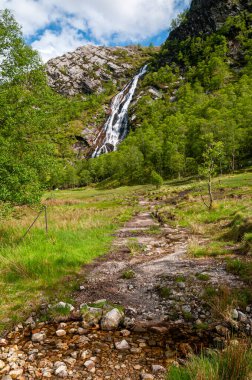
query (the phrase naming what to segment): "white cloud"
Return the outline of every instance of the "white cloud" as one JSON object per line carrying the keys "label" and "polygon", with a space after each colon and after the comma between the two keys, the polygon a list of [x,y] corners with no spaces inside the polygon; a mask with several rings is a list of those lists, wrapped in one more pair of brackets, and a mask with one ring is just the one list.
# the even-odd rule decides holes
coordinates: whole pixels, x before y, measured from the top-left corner
{"label": "white cloud", "polygon": [[[177,8],[178,0],[0,0],[0,9],[9,8],[13,11],[18,22],[22,25],[24,34],[31,37],[39,30],[48,28],[33,44],[45,60],[52,56],[61,54],[68,50],[72,50],[86,42],[82,40],[78,33],[78,29],[91,34],[91,40],[94,39],[102,44],[108,44],[113,38],[118,44],[127,41],[137,42],[145,39],[157,34],[164,29],[168,29],[171,19],[175,17]],[[58,35],[49,28],[52,23],[62,25],[62,32]],[[190,0],[181,0],[181,4],[188,5]]]}
{"label": "white cloud", "polygon": [[75,49],[80,46],[84,45],[88,43],[88,41],[83,39],[78,33],[76,29],[71,28],[67,26],[67,27],[63,28],[61,32],[58,33],[47,29],[40,38],[32,43],[32,47],[37,50],[38,50],[44,62],[52,58],[63,54],[67,52]]}

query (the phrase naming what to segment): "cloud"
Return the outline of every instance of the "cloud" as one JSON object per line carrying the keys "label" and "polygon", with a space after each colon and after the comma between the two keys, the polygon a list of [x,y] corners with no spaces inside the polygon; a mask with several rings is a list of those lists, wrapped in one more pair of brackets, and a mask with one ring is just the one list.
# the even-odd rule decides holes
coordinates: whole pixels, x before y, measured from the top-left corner
{"label": "cloud", "polygon": [[73,49],[89,41],[107,45],[114,43],[120,44],[128,42],[134,43],[143,41],[156,35],[163,30],[168,30],[171,21],[176,15],[179,9],[183,8],[188,5],[190,0],[129,0],[125,1],[113,0],[0,0],[0,9],[7,8],[12,10],[18,22],[22,25],[25,36],[33,41],[32,46],[38,49],[44,60]]}
{"label": "cloud", "polygon": [[49,30],[50,29],[45,30],[41,37],[37,40],[36,40],[31,44],[34,49],[38,50],[42,58],[45,62],[52,58],[63,54],[69,51],[73,50],[82,45],[86,45],[88,42],[87,40],[83,39],[76,29],[71,28],[67,26],[67,27],[63,28],[60,32]]}

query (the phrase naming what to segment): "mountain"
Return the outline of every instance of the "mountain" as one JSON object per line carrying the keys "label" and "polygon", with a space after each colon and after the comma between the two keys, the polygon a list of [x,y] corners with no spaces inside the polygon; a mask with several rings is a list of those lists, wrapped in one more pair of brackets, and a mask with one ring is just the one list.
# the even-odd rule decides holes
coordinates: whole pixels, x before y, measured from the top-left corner
{"label": "mountain", "polygon": [[[228,171],[249,165],[252,155],[251,149],[252,77],[252,6],[250,0],[193,0],[189,9],[178,17],[173,23],[170,35],[160,49],[132,47],[123,48],[83,47],[74,52],[48,62],[47,71],[50,85],[59,92],[66,95],[81,94],[83,101],[83,111],[76,122],[82,131],[75,146],[77,161],[77,175],[82,178],[80,185],[90,182],[111,181],[115,184],[123,184],[156,181],[159,176],[166,179],[176,176],[186,176],[200,173],[205,163],[206,155],[215,145],[219,147],[218,170]],[[111,152],[114,148],[111,140],[122,142],[117,147],[117,151],[89,160],[78,161],[81,158],[90,158],[96,152]],[[141,77],[132,94],[132,85],[140,68],[148,63],[147,73]]]}
{"label": "mountain", "polygon": [[48,84],[59,93],[64,95],[71,96],[79,94],[84,94],[101,93],[108,83],[112,83],[117,89],[121,89],[122,87],[144,63],[149,58],[148,49],[135,46],[121,47],[104,47],[100,46],[86,45],[77,49],[73,52],[65,54],[63,56],[51,59],[46,65],[46,69],[48,78]]}

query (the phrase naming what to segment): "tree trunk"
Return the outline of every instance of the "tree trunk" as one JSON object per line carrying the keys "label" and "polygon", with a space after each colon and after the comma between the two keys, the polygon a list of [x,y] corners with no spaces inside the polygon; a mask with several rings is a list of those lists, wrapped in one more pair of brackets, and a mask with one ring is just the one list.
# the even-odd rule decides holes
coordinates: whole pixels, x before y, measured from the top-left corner
{"label": "tree trunk", "polygon": [[208,186],[209,202],[209,210],[211,210],[213,205],[213,201],[212,188],[211,176],[209,174],[208,181]]}
{"label": "tree trunk", "polygon": [[232,155],[232,171],[234,174],[235,168],[235,152],[233,152]]}

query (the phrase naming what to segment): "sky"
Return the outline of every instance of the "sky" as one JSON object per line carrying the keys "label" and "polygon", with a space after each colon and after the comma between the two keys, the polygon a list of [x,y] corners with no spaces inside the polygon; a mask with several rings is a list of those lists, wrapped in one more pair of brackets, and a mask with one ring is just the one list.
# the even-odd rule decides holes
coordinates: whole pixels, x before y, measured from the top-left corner
{"label": "sky", "polygon": [[176,18],[177,14],[189,6],[190,0],[0,0],[0,9],[10,8],[21,27],[27,43],[38,50],[44,62],[52,58],[74,50],[78,47],[89,43],[97,45],[114,46],[122,46],[132,44],[148,45],[152,43],[157,46],[164,42],[168,35],[169,27],[172,19]]}

